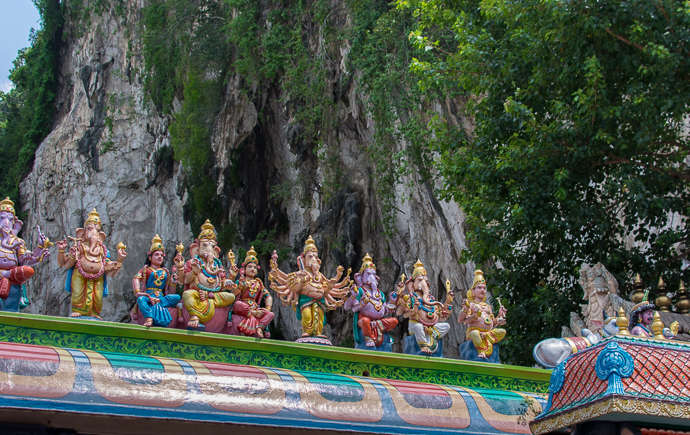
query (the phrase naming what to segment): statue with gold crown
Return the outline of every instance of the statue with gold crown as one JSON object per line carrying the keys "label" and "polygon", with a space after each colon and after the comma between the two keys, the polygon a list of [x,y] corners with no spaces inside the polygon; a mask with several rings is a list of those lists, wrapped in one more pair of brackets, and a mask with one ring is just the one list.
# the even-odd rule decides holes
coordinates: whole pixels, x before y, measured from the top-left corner
{"label": "statue with gold crown", "polygon": [[271,270],[269,277],[271,288],[275,290],[285,305],[291,305],[296,312],[297,318],[301,321],[302,337],[296,341],[319,344],[332,345],[323,333],[323,329],[326,322],[326,312],[342,305],[342,297],[346,295],[349,290],[350,281],[349,277],[350,269],[342,281],[340,281],[344,270],[343,266],[338,266],[336,276],[331,279],[326,278],[320,271],[321,261],[314,241],[310,235],[306,242],[302,253],[297,259],[299,270],[288,275],[277,268],[278,255],[274,250],[271,261]]}
{"label": "statue with gold crown", "polygon": [[[273,299],[261,280],[256,277],[260,268],[257,254],[253,246],[247,253],[241,269],[236,267],[234,254],[230,251],[228,256],[231,266],[228,274],[231,280],[235,282],[236,286],[233,292],[236,298],[232,308],[232,313],[230,333],[234,335],[242,335],[262,338],[271,336],[266,329],[274,317],[272,310]],[[265,306],[260,306],[263,299]]]}
{"label": "statue with gold crown", "polygon": [[354,275],[355,284],[351,287],[343,308],[354,312],[353,332],[355,341],[355,348],[360,349],[374,350],[392,352],[392,340],[387,333],[398,325],[398,320],[394,317],[383,318],[388,314],[394,313],[396,308],[393,303],[387,303],[385,294],[378,287],[380,279],[376,271],[376,267],[371,256],[367,253],[363,259],[360,271]]}
{"label": "statue with gold crown", "polygon": [[445,302],[435,301],[431,291],[427,273],[422,262],[418,259],[414,266],[413,272],[410,278],[405,280],[405,274],[397,285],[398,293],[392,296],[397,306],[396,314],[400,315],[409,320],[408,328],[409,336],[405,339],[404,353],[427,356],[442,357],[442,338],[450,331],[450,325],[444,321],[451,315],[454,294],[451,290],[450,281],[446,280],[446,287],[447,293]]}
{"label": "statue with gold crown", "polygon": [[631,335],[648,338],[668,339],[672,341],[678,333],[679,325],[677,321],[673,322],[669,327],[664,327],[656,308],[655,304],[648,300],[648,290],[646,290],[643,297],[642,301],[633,306],[630,312],[630,321],[627,327]]}
{"label": "statue with gold crown", "polygon": [[206,220],[197,239],[190,246],[190,253],[191,259],[186,262],[183,269],[178,271],[179,279],[186,285],[182,297],[184,305],[183,316],[188,329],[196,329],[208,332],[229,333],[229,307],[235,300],[235,295],[229,291],[234,289],[235,284],[228,280],[220,258],[221,249],[217,245],[215,229],[208,219]]}
{"label": "statue with gold crown", "polygon": [[28,305],[28,300],[23,303],[23,285],[34,273],[33,266],[50,257],[49,247],[53,245],[43,234],[37,225],[38,239],[38,246],[33,252],[29,251],[25,241],[17,236],[24,223],[15,216],[14,204],[8,197],[0,202],[0,229],[2,233],[0,237],[0,311],[19,312],[20,308]]}
{"label": "statue with gold crown", "polygon": [[102,224],[99,213],[94,208],[88,215],[83,228],[76,228],[76,238],[68,237],[74,242],[67,251],[68,242],[64,240],[57,242],[58,254],[57,260],[58,266],[68,270],[65,290],[71,294],[71,317],[91,317],[102,320],[101,315],[103,300],[108,294],[107,277],[112,277],[121,269],[123,260],[127,257],[126,246],[121,241],[117,246],[118,259],[112,259],[109,251],[104,244],[106,237],[105,233],[101,230]]}
{"label": "statue with gold crown", "polygon": [[[162,239],[157,233],[152,240],[152,244],[147,254],[147,259],[143,267],[135,276],[132,283],[137,302],[131,312],[132,321],[147,327],[155,326],[162,327],[176,327],[181,314],[177,307],[181,300],[181,296],[176,293],[176,276],[168,271],[163,265],[165,258],[165,252]],[[179,253],[174,259],[177,269],[182,269],[184,265],[184,258]]]}
{"label": "statue with gold crown", "polygon": [[498,326],[505,325],[507,310],[501,305],[498,312],[498,318],[493,313],[493,309],[486,301],[487,286],[481,270],[475,270],[472,287],[467,291],[467,298],[463,300],[462,309],[458,317],[458,322],[467,325],[466,337],[467,341],[460,346],[461,359],[499,363],[498,348],[497,344],[505,337],[506,331]]}

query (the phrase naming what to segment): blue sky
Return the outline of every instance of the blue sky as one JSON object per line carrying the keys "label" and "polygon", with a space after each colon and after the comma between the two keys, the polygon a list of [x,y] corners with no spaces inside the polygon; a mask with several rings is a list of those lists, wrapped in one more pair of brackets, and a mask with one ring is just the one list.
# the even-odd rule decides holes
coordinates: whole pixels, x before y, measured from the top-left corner
{"label": "blue sky", "polygon": [[17,56],[17,52],[22,48],[29,46],[29,40],[30,28],[39,28],[39,14],[34,5],[32,0],[0,0],[0,44],[0,90],[5,92],[10,89],[11,83],[8,78],[9,72],[13,66],[12,62]]}

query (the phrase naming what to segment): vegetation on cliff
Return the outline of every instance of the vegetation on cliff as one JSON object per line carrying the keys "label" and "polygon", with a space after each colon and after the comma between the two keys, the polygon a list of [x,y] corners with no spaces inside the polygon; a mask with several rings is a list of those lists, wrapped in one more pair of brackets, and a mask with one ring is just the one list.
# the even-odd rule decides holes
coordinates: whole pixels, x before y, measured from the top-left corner
{"label": "vegetation on cliff", "polygon": [[[507,342],[511,363],[532,364],[531,349],[539,339],[560,334],[560,326],[569,324],[569,311],[576,311],[583,292],[576,282],[580,264],[602,262],[624,285],[638,272],[646,282],[657,282],[660,276],[675,289],[682,277],[688,283],[690,270],[681,271],[682,261],[687,259],[690,215],[688,118],[690,89],[690,5],[687,1],[651,2],[633,1],[466,1],[462,2],[399,0],[400,7],[413,9],[421,24],[410,36],[420,47],[436,54],[434,62],[416,60],[411,64],[425,89],[460,89],[479,97],[467,108],[477,123],[472,137],[440,120],[433,126],[443,183],[442,198],[456,201],[468,215],[468,239],[470,248],[462,258],[480,263],[499,260],[502,267],[491,272],[491,286],[509,308]],[[453,31],[453,40],[436,37],[438,31]]]}
{"label": "vegetation on cliff", "polygon": [[56,111],[54,105],[57,86],[58,49],[62,39],[63,7],[58,0],[35,0],[41,19],[41,29],[31,32],[31,46],[20,51],[10,75],[14,88],[6,93],[0,92],[0,154],[2,161],[0,165],[0,197],[9,196],[19,204],[19,182],[32,169],[35,152],[39,144],[48,135]]}

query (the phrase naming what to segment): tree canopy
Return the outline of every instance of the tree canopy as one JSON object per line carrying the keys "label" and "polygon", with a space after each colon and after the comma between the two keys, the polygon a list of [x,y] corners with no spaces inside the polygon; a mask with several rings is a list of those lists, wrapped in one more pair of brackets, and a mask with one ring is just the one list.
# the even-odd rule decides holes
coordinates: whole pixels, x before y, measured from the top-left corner
{"label": "tree canopy", "polygon": [[560,335],[560,325],[568,325],[569,315],[582,299],[582,290],[576,281],[581,263],[602,262],[624,286],[638,271],[645,282],[657,282],[660,276],[674,289],[690,273],[680,269],[688,255],[688,219],[690,215],[688,118],[690,95],[690,1],[547,0],[427,0],[398,0],[398,8],[412,8],[420,24],[409,37],[419,48],[436,54],[433,61],[411,63],[422,88],[443,90],[449,97],[464,95],[476,125],[471,132],[452,126],[440,116],[432,126],[436,138],[431,147],[439,153],[438,170],[443,181],[442,198],[456,201],[468,215],[468,249],[460,261],[497,262],[501,265],[490,273],[490,286],[508,309],[507,355],[513,363],[532,364],[531,349],[539,339]]}

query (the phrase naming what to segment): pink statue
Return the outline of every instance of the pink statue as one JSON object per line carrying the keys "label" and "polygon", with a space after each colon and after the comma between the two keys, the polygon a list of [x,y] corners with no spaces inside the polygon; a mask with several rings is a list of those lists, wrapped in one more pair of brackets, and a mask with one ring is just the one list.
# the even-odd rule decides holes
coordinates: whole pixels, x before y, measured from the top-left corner
{"label": "pink statue", "polygon": [[123,260],[127,257],[125,245],[120,242],[117,246],[118,257],[116,261],[112,260],[109,252],[104,243],[106,236],[101,230],[102,223],[99,215],[94,208],[88,215],[83,228],[76,229],[76,238],[70,238],[74,243],[65,255],[68,242],[64,240],[57,242],[58,252],[57,262],[59,266],[68,270],[65,290],[71,293],[71,317],[89,316],[101,319],[100,315],[104,298],[108,295],[107,276],[113,277],[121,268]]}
{"label": "pink statue", "polygon": [[[132,321],[147,327],[155,326],[164,327],[176,327],[181,314],[179,304],[182,296],[176,294],[176,275],[169,272],[163,265],[165,254],[161,238],[156,234],[152,241],[145,265],[137,274],[132,281],[134,292],[137,298],[137,302],[131,313]],[[175,260],[178,269],[182,269],[184,264],[184,258],[178,253]]]}
{"label": "pink statue", "polygon": [[378,287],[380,279],[376,272],[376,267],[371,257],[366,253],[360,271],[353,276],[356,284],[351,287],[349,296],[344,305],[345,310],[350,309],[354,312],[353,332],[357,348],[376,348],[377,350],[390,351],[390,337],[385,344],[383,335],[397,326],[398,321],[395,317],[383,318],[387,314],[395,312],[395,305],[386,302],[385,296]]}
{"label": "pink statue", "polygon": [[[232,281],[238,278],[233,292],[236,298],[232,308],[231,335],[242,335],[262,338],[270,336],[267,331],[268,326],[274,317],[274,313],[271,311],[273,300],[271,296],[261,280],[256,277],[259,267],[257,255],[252,245],[245,258],[242,269],[238,269],[234,264],[235,257],[232,251],[227,254],[231,264],[229,274]],[[262,300],[265,300],[265,308],[260,306]]]}
{"label": "pink statue", "polygon": [[185,290],[182,296],[184,305],[183,316],[187,324],[188,329],[201,329],[207,332],[229,333],[229,307],[235,300],[235,295],[227,290],[234,289],[234,284],[229,280],[225,280],[226,274],[219,256],[221,251],[217,244],[216,235],[214,227],[207,219],[202,226],[198,239],[190,245],[191,260],[187,261],[182,270],[178,270],[179,279],[185,283]]}
{"label": "pink statue", "polygon": [[14,204],[8,197],[0,202],[0,228],[2,232],[0,236],[0,311],[7,311],[18,312],[20,308],[20,301],[22,294],[22,285],[35,273],[32,267],[50,256],[49,247],[53,244],[41,232],[37,226],[39,246],[34,252],[28,251],[25,241],[17,236],[23,225],[22,221],[17,218],[15,214]]}

